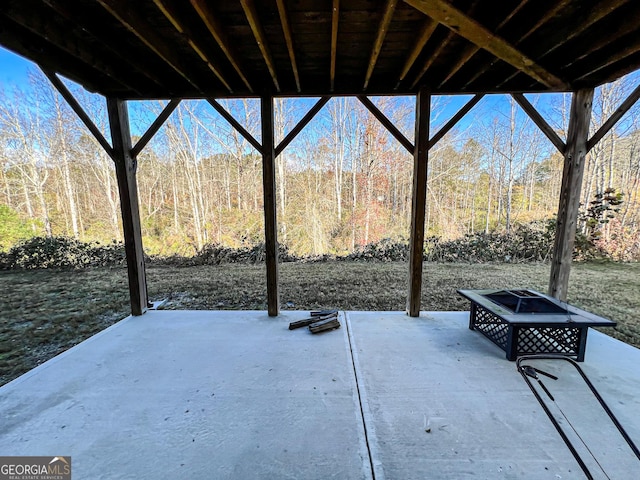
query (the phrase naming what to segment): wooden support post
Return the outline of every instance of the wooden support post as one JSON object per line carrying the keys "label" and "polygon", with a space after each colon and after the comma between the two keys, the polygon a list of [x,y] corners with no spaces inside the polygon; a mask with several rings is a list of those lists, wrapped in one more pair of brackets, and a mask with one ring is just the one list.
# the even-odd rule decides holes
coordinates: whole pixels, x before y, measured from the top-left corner
{"label": "wooden support post", "polygon": [[133,315],[141,315],[148,309],[148,302],[139,210],[136,176],[136,159],[131,156],[131,141],[127,106],[124,100],[110,97],[106,99],[113,147],[113,154],[119,191],[123,226],[131,305],[131,311]]}
{"label": "wooden support post", "polygon": [[430,112],[430,93],[425,88],[421,88],[416,98],[415,139],[411,222],[409,264],[409,288],[407,304],[407,313],[413,317],[418,317],[420,313],[422,278],[426,201]]}
{"label": "wooden support post", "polygon": [[261,98],[262,155],[263,161],[263,189],[265,224],[265,243],[266,257],[268,316],[277,316],[279,312],[278,258],[277,227],[275,167],[274,119],[273,96],[266,95]]}
{"label": "wooden support post", "polygon": [[585,160],[594,91],[593,89],[582,89],[574,92],[572,100],[567,141],[564,156],[564,168],[559,203],[548,294],[565,302],[567,298],[569,278],[573,252]]}

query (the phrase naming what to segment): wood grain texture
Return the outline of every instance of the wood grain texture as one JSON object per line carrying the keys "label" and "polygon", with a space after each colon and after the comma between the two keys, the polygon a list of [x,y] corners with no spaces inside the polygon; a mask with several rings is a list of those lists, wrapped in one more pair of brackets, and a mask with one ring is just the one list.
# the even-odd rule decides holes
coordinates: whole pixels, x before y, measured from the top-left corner
{"label": "wood grain texture", "polygon": [[580,198],[591,115],[594,89],[583,89],[574,92],[571,106],[568,135],[564,158],[564,167],[557,219],[556,233],[553,250],[548,294],[563,301],[567,299],[569,280],[579,207],[580,207]]}

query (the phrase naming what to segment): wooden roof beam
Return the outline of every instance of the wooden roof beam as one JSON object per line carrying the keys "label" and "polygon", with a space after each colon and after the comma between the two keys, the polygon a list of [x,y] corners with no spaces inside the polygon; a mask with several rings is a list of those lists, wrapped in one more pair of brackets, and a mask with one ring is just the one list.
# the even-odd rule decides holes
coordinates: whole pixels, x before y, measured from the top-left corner
{"label": "wooden roof beam", "polygon": [[453,31],[449,31],[445,38],[431,54],[430,54],[422,68],[411,85],[412,90],[416,86],[424,76],[433,63],[446,47],[453,38],[455,34]]}
{"label": "wooden roof beam", "polygon": [[553,129],[526,98],[522,93],[515,93],[511,95],[514,99],[531,119],[545,135],[557,149],[562,154],[564,154],[566,149],[566,144],[557,134]]}
{"label": "wooden roof beam", "polygon": [[588,48],[564,65],[564,68],[569,68],[587,57],[591,54],[605,48],[619,39],[636,31],[638,25],[636,17],[626,18],[624,23],[617,26],[616,30],[603,37],[599,42],[595,42]]}
{"label": "wooden roof beam", "polygon": [[[429,57],[425,63],[425,64],[415,79],[411,86],[413,89],[423,77],[431,66],[453,38],[455,34],[454,30],[450,30],[444,40],[443,40]],[[471,5],[469,9],[470,14],[474,10],[478,3],[478,0],[474,0]]]}
{"label": "wooden roof beam", "polygon": [[[571,33],[564,38],[562,42],[555,44],[541,55],[539,58],[543,58],[550,54],[567,43],[572,39],[579,35],[606,16],[629,1],[630,0],[616,0],[615,2],[606,6],[608,8],[595,8],[591,10],[588,16],[584,19],[580,25],[572,29]],[[557,5],[543,17],[545,21],[551,18],[563,8],[571,0],[564,0]],[[504,85],[519,74],[519,72],[515,72],[500,83],[498,88]],[[526,35],[519,39],[518,43],[521,43],[531,33],[535,30],[531,29]],[[542,19],[534,27],[542,24]]]}
{"label": "wooden roof beam", "polygon": [[173,47],[167,43],[162,36],[157,33],[152,25],[141,15],[135,10],[134,6],[125,0],[96,0],[126,28],[175,71],[199,92],[202,93],[202,89],[198,85],[196,81],[188,74],[189,70],[183,60],[178,55]]}
{"label": "wooden roof beam", "polygon": [[190,0],[191,4],[217,43],[248,90],[252,93],[255,92],[242,69],[236,55],[230,46],[226,34],[206,0]]}
{"label": "wooden roof beam", "polygon": [[[557,5],[547,12],[526,32],[514,43],[514,46],[518,46],[522,41],[536,31],[549,20],[552,18],[572,0],[563,0],[557,4]],[[485,68],[479,69],[467,81],[463,87],[464,89],[471,84],[499,61],[497,58],[496,60],[488,63]],[[503,83],[509,80],[520,72],[517,72],[506,79]],[[504,24],[504,21],[496,30],[497,33]]]}
{"label": "wooden roof beam", "polygon": [[591,9],[589,14],[578,26],[574,26],[571,30],[571,33],[564,38],[562,42],[554,45],[540,56],[540,58],[545,57],[577,36],[581,34],[590,27],[611,13],[630,1],[631,0],[612,0],[605,2],[601,2],[604,4],[604,8],[598,8],[596,7]]}
{"label": "wooden roof beam", "polygon": [[568,89],[568,85],[562,80],[539,65],[514,47],[509,43],[486,28],[444,0],[404,0],[404,1],[433,19],[449,28],[458,34],[516,68],[549,88],[560,90]]}
{"label": "wooden roof beam", "polygon": [[166,79],[162,79],[156,75],[153,74],[139,62],[133,61],[116,45],[114,45],[113,39],[103,32],[93,24],[88,25],[85,17],[78,9],[71,8],[65,3],[58,0],[43,0],[54,12],[84,31],[98,41],[124,64],[129,68],[137,72],[159,86],[167,90]]}
{"label": "wooden roof beam", "polygon": [[606,61],[594,68],[589,69],[589,71],[581,75],[581,76],[575,80],[579,81],[593,74],[598,71],[608,67],[613,64],[635,54],[640,51],[640,40],[636,40],[635,42],[629,45],[623,49],[618,51],[614,54],[609,55]]}
{"label": "wooden roof beam", "polygon": [[529,30],[523,33],[517,40],[516,45],[520,44],[527,38],[538,30],[542,26],[557,15],[561,11],[573,0],[562,0],[545,13]]}
{"label": "wooden roof beam", "polygon": [[[466,48],[462,55],[438,86],[439,89],[456,74],[477,52],[481,50],[477,45],[473,44]],[[510,12],[500,23],[496,28],[496,34],[527,4],[529,0],[521,0],[517,7]]]}
{"label": "wooden roof beam", "polygon": [[254,0],[240,0],[240,2],[260,50],[267,66],[277,92],[280,92],[280,88],[274,63],[266,37],[264,30],[260,22],[258,14],[255,5]]}
{"label": "wooden roof beam", "polygon": [[276,0],[284,36],[291,63],[296,85],[297,93],[301,92],[301,88],[298,69],[295,54],[293,43],[292,33],[284,0]]}
{"label": "wooden roof beam", "polygon": [[388,0],[386,5],[385,10],[378,29],[375,41],[372,48],[364,83],[363,90],[367,89],[370,80],[385,39],[387,31],[395,10],[398,0]]}
{"label": "wooden roof beam", "polygon": [[339,23],[340,0],[333,0],[332,11],[332,18],[331,41],[331,50],[330,54],[331,58],[330,63],[330,91],[333,93],[335,85],[336,62],[337,54],[337,42]]}
{"label": "wooden roof beam", "polygon": [[192,33],[177,17],[177,15],[171,6],[164,0],[152,0],[157,7],[171,23],[174,27],[184,38],[192,49],[201,59],[230,93],[233,93],[233,89],[215,64],[207,55],[204,50],[196,41],[197,36]]}
{"label": "wooden roof beam", "polygon": [[67,31],[60,31],[61,26],[55,24],[52,16],[23,15],[18,11],[12,9],[8,9],[4,13],[10,20],[23,27],[35,35],[57,46],[57,48],[75,58],[89,67],[98,71],[115,82],[130,90],[134,91],[139,95],[141,94],[140,90],[129,81],[124,80],[122,78],[132,80],[131,75],[126,75],[125,71],[116,66],[115,68],[109,63],[102,60],[100,56],[83,48],[84,45],[74,41]]}
{"label": "wooden roof beam", "polygon": [[400,85],[414,64],[416,60],[433,34],[439,23],[429,18],[428,18],[423,26],[422,30],[418,39],[404,65],[394,90],[398,90]]}

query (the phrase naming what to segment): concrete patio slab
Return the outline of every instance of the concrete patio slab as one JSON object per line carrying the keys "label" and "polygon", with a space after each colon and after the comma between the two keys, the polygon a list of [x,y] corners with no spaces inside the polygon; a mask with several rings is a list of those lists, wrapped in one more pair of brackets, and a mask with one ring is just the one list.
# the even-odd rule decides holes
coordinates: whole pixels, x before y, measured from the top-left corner
{"label": "concrete patio slab", "polygon": [[191,479],[310,478],[368,479],[371,473],[345,328],[327,334],[311,335],[307,329],[288,331],[288,322],[305,317],[303,312],[286,313],[272,320],[263,312],[151,311],[140,317],[130,317],[1,388],[0,393],[0,455],[72,455],[73,479],[132,479],[185,478]]}
{"label": "concrete patio slab", "polygon": [[[265,312],[195,311],[151,311],[142,316],[128,318],[0,388],[0,455],[71,455],[74,479],[113,479],[181,478],[198,479],[426,479],[583,479],[583,473],[512,362],[506,360],[502,351],[480,334],[467,329],[468,312],[427,312],[414,319],[400,312],[348,312],[341,315],[342,329],[312,336],[306,328],[288,331],[288,323],[308,316],[306,312],[284,312],[277,318],[268,318]],[[637,444],[640,440],[640,351],[592,330],[583,367]],[[559,381],[545,380],[564,408],[562,422],[571,421],[581,439],[598,446],[609,478],[635,479],[639,462],[625,450],[575,376],[555,361],[541,366],[560,375]],[[605,478],[597,464],[589,463],[597,478]]]}
{"label": "concrete patio slab", "polygon": [[[376,479],[464,479],[468,478],[551,479],[583,478],[582,471],[512,362],[506,361],[504,352],[479,333],[468,330],[468,315],[455,312],[424,313],[414,320],[399,312],[348,312],[347,317],[361,396],[367,401],[364,413]],[[637,444],[640,444],[640,369],[640,351],[597,332],[591,331],[583,367]],[[620,440],[615,438],[615,460],[606,466],[610,478],[634,479],[640,464]],[[588,431],[595,431],[610,442],[616,431],[602,429],[610,422],[599,413],[598,405],[591,403],[584,413],[577,409],[567,416]],[[558,391],[574,388],[565,382],[566,374],[553,388]],[[600,423],[588,424],[585,415],[593,415]],[[584,405],[589,396],[582,392],[577,404]],[[602,474],[595,465],[595,478]]]}

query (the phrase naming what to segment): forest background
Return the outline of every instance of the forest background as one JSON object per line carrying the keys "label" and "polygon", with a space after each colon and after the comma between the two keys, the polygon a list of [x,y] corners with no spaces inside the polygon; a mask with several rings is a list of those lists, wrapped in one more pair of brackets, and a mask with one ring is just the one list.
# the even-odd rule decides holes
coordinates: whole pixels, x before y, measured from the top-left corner
{"label": "forest background", "polygon": [[[312,122],[276,160],[279,241],[297,256],[342,255],[385,238],[404,243],[409,233],[413,158],[354,97],[338,97],[331,99]],[[0,89],[0,249],[6,251],[26,238],[61,236],[107,244],[122,238],[114,164],[40,72],[32,69],[27,86]],[[148,254],[193,256],[213,244],[236,248],[253,246],[263,241],[262,178],[261,155],[204,101],[183,101],[138,159],[137,173],[144,247]],[[512,99],[498,95],[485,97],[462,122],[430,151],[426,224],[427,236],[447,241],[476,234],[508,233],[522,225],[547,230],[557,210],[563,158]],[[637,105],[586,157],[579,233],[608,258],[627,261],[640,260],[640,155],[640,113]],[[591,130],[595,132],[638,83],[633,75],[596,89]],[[527,96],[562,138],[566,138],[571,95],[565,94]],[[414,137],[414,98],[381,96],[372,100],[411,141]],[[275,100],[276,141],[283,139],[313,103],[314,99],[279,99]],[[220,101],[256,139],[260,140],[259,99]],[[129,102],[134,142],[167,102]],[[435,133],[470,96],[432,97],[431,133]],[[105,99],[66,82],[108,139]]]}

